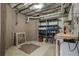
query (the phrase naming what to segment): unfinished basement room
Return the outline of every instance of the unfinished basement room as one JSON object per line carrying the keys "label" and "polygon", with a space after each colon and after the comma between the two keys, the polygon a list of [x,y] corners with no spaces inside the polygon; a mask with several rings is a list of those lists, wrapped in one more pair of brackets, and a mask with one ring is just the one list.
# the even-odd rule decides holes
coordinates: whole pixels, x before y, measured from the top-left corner
{"label": "unfinished basement room", "polygon": [[0,56],[79,56],[79,3],[0,3]]}

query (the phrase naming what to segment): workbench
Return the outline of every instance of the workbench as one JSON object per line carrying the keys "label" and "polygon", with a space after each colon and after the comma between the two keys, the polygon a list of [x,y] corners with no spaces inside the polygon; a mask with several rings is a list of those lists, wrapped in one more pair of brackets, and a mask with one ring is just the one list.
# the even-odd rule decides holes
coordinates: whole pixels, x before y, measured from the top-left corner
{"label": "workbench", "polygon": [[63,39],[71,40],[70,39],[78,40],[78,36],[74,35],[70,33],[65,33],[67,34],[62,33],[58,33],[58,35],[57,33],[55,37],[56,41],[56,56],[60,56],[60,41],[63,41]]}

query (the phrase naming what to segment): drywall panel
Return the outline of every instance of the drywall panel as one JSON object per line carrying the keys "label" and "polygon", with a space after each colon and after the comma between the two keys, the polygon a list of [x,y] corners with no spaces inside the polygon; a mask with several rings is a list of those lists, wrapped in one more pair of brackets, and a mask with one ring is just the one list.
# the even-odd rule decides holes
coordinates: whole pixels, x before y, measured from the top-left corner
{"label": "drywall panel", "polygon": [[10,47],[12,45],[13,35],[13,22],[14,24],[13,19],[14,21],[13,17],[12,13],[13,15],[13,10],[11,9],[9,5],[6,4],[6,48]]}
{"label": "drywall panel", "polygon": [[[23,15],[18,13],[17,15],[12,8],[11,9],[9,5],[6,5],[7,7],[6,13],[7,11],[6,16],[6,49],[12,46],[14,42],[14,33],[21,32],[25,32],[26,34],[26,38],[27,42],[29,40],[37,40],[38,38],[38,21],[34,20],[30,20],[30,22],[28,23],[26,23],[26,17]],[[17,20],[17,25],[16,23]]]}
{"label": "drywall panel", "polygon": [[[26,40],[28,37],[28,32],[27,34],[28,31],[27,30],[28,26],[27,28],[26,17],[25,16],[21,14],[17,14],[16,16],[16,14],[12,8],[11,9],[9,5],[7,5],[7,8],[6,13],[7,11],[6,18],[6,49],[10,47],[14,44],[14,33],[21,32],[26,32]],[[16,21],[17,19],[17,23],[16,25]]]}
{"label": "drywall panel", "polygon": [[2,56],[5,55],[5,42],[6,30],[6,4],[2,3],[1,6],[1,54]]}
{"label": "drywall panel", "polygon": [[30,19],[30,22],[26,23],[26,17],[24,15],[20,14],[19,14],[14,17],[18,17],[16,18],[17,20],[17,25],[15,25],[15,32],[26,32],[26,40],[28,41],[33,40],[37,40],[38,38],[38,23],[39,25],[38,20]]}
{"label": "drywall panel", "polygon": [[37,19],[35,23],[35,36],[36,40],[35,38],[36,42],[39,38],[39,31],[38,33],[39,25],[39,20]]}
{"label": "drywall panel", "polygon": [[20,32],[25,32],[26,34],[26,40],[28,40],[28,29],[29,27],[26,22],[26,17],[25,16],[21,14],[18,14],[14,16],[16,17],[15,22],[17,19],[17,24],[13,25],[15,26],[15,33]]}
{"label": "drywall panel", "polygon": [[30,20],[30,22],[28,24],[28,28],[29,40],[38,40],[38,24],[39,26],[38,20]]}
{"label": "drywall panel", "polygon": [[16,26],[16,32],[25,32],[26,30],[26,26],[25,17],[23,15],[19,14],[17,15],[17,19],[18,23],[17,21],[18,24]]}

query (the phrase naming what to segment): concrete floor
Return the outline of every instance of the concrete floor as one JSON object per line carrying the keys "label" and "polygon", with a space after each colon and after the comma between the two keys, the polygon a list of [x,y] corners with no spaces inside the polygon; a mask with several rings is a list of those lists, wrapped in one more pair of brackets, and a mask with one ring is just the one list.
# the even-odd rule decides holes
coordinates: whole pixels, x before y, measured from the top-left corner
{"label": "concrete floor", "polygon": [[55,52],[56,48],[55,50],[55,44],[48,43],[42,42],[43,43],[35,41],[32,41],[23,43],[24,44],[29,43],[27,44],[31,43],[35,44],[40,46],[40,47],[30,54],[27,54],[17,48],[21,46],[19,44],[17,47],[15,46],[13,46],[7,49],[5,55],[8,56],[55,56],[56,55]]}

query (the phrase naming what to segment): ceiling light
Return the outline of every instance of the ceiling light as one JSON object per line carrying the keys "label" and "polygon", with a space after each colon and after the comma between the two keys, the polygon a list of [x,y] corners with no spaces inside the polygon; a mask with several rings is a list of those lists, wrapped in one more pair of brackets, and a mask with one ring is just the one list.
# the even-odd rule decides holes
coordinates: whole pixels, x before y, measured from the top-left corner
{"label": "ceiling light", "polygon": [[33,3],[31,3],[24,3],[24,5],[29,5]]}
{"label": "ceiling light", "polygon": [[24,3],[24,6],[27,7],[32,3]]}
{"label": "ceiling light", "polygon": [[33,8],[37,9],[41,9],[45,6],[42,4],[36,4],[38,5],[34,5]]}

